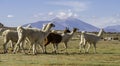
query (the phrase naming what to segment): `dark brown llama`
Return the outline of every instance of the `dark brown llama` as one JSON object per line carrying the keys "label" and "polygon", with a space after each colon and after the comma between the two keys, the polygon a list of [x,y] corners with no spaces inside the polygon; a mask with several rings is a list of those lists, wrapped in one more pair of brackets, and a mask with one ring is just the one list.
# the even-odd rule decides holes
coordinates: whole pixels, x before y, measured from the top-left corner
{"label": "dark brown llama", "polygon": [[[62,38],[62,36],[61,35],[57,33],[53,33],[51,32],[47,37],[45,40],[44,47],[45,53],[47,53],[46,50],[46,46],[51,43],[53,44],[54,50],[56,46],[57,45],[61,42]],[[70,33],[70,30],[67,28],[66,28],[63,33],[65,34],[66,33]]]}

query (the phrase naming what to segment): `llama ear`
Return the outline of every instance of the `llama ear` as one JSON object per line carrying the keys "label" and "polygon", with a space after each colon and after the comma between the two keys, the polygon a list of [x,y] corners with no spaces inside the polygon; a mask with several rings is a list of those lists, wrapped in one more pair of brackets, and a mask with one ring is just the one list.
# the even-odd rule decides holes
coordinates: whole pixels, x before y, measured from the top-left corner
{"label": "llama ear", "polygon": [[67,30],[70,28],[66,27],[64,28]]}

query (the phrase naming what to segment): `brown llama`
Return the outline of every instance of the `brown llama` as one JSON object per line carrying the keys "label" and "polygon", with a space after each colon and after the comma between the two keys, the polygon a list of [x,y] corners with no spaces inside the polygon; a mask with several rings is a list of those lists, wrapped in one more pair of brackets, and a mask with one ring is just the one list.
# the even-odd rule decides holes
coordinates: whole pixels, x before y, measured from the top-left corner
{"label": "brown llama", "polygon": [[[55,50],[55,45],[58,45],[62,40],[62,36],[60,34],[51,32],[47,37],[44,42],[45,42],[44,47],[45,53],[47,53],[46,50],[46,46],[51,43],[52,43]],[[70,33],[70,31],[67,27],[63,32],[64,34],[69,33]]]}

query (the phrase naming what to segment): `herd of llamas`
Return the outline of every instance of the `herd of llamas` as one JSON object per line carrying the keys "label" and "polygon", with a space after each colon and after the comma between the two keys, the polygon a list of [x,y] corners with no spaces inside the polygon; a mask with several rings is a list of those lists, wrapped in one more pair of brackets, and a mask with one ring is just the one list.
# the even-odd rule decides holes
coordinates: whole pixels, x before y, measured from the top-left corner
{"label": "herd of llamas", "polygon": [[[62,32],[64,33],[58,33],[57,31],[53,30],[50,29],[55,27],[55,25],[54,24],[50,22],[51,23],[43,24],[43,25],[42,29],[34,28],[33,28],[29,25],[26,27],[19,26],[18,25],[17,30],[13,30],[7,29],[2,32],[2,37],[4,38],[3,51],[4,49],[3,53],[7,53],[8,52],[7,47],[8,49],[7,45],[9,41],[11,41],[11,45],[10,45],[12,48],[14,54],[21,50],[22,52],[26,54],[27,52],[25,52],[25,50],[23,46],[23,45],[28,46],[29,46],[29,50],[27,51],[30,52],[31,48],[34,55],[37,54],[37,50],[36,48],[37,44],[41,49],[42,47],[42,53],[47,53],[46,48],[46,47],[48,44],[52,44],[53,46],[53,53],[57,53],[58,49],[58,45],[62,42],[63,42],[65,47],[62,51],[65,50],[66,53],[67,51],[68,46],[67,45],[71,38],[74,36],[75,32],[77,32],[78,29],[77,28],[73,28],[72,32],[71,30],[70,32],[69,28],[64,28],[66,29]],[[83,48],[84,52],[84,53],[88,53],[89,51],[89,49],[92,43],[94,47],[94,53],[96,53],[96,44],[100,39],[102,35],[104,32],[104,31],[102,28],[97,35],[87,33],[86,31],[81,31],[81,33],[79,47],[80,53],[82,48]],[[87,50],[85,50],[85,46],[88,45]],[[26,44],[27,43],[29,44]]]}

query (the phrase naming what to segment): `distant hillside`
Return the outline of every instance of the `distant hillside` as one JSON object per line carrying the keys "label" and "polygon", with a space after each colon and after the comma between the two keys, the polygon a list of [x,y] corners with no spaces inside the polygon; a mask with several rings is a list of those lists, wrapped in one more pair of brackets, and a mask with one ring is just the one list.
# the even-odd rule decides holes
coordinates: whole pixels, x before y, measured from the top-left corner
{"label": "distant hillside", "polygon": [[[64,30],[66,26],[67,27],[70,27],[68,28],[73,29],[75,27],[79,29],[80,31],[84,31],[82,30],[91,32],[94,31],[99,31],[99,29],[98,28],[94,26],[84,22],[80,20],[75,18],[70,17],[66,19],[64,19],[56,18],[50,21],[40,21],[32,23],[28,23],[31,24],[32,27],[41,28],[42,28],[42,25],[49,22],[53,22],[55,24],[55,28],[53,29],[58,30]],[[29,24],[26,24],[22,26],[26,26]]]}
{"label": "distant hillside", "polygon": [[108,26],[103,29],[107,32],[120,32],[120,25],[115,25],[113,26]]}

